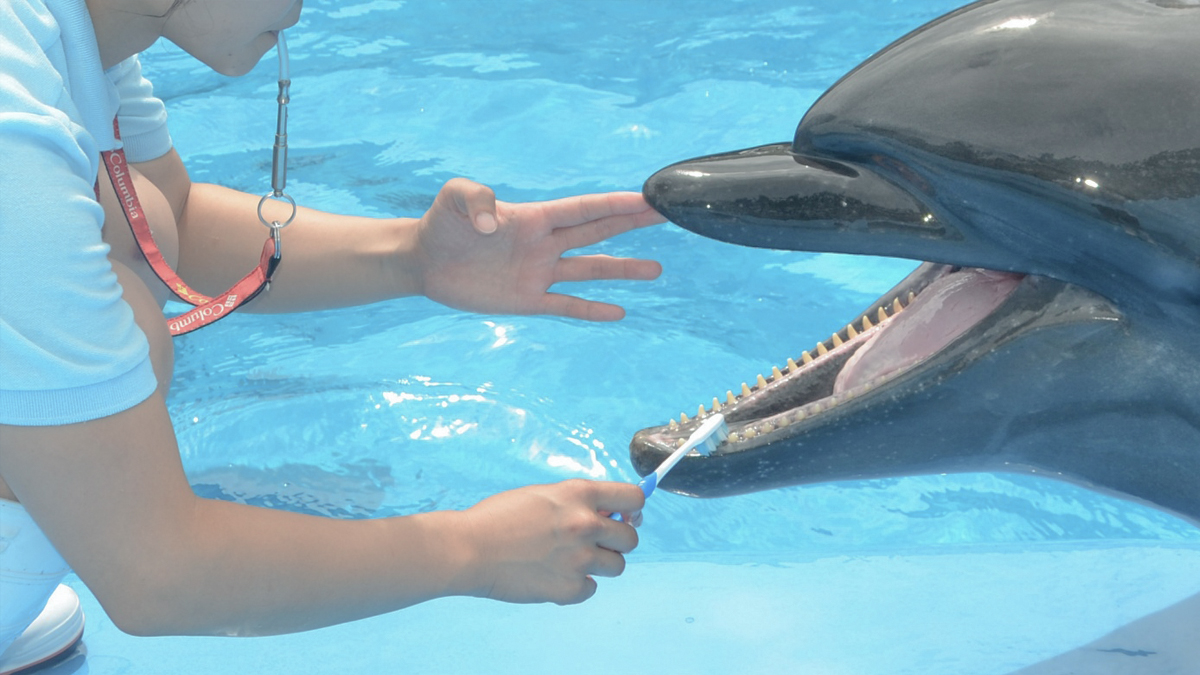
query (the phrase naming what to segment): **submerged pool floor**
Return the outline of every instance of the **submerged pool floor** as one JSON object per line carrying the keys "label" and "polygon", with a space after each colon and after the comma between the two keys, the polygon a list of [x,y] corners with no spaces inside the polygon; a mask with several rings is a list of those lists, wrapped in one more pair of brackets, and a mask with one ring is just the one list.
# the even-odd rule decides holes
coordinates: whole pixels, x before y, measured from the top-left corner
{"label": "submerged pool floor", "polygon": [[[1088,643],[1122,625],[1200,593],[1200,545],[1125,545],[1110,542],[1107,546],[955,547],[909,554],[840,556],[772,563],[732,558],[713,562],[633,559],[624,577],[601,580],[599,594],[579,606],[512,605],[467,598],[442,599],[383,616],[302,634],[264,638],[134,638],[120,633],[77,579],[71,582],[83,597],[89,621],[80,653],[43,671],[44,675],[176,675],[236,673],[353,674],[414,673],[611,673],[626,670],[645,673],[803,673],[817,675],[1002,675]],[[1123,643],[1107,653],[1119,666],[1153,668],[1104,672],[1188,673],[1184,654],[1152,643]]]}

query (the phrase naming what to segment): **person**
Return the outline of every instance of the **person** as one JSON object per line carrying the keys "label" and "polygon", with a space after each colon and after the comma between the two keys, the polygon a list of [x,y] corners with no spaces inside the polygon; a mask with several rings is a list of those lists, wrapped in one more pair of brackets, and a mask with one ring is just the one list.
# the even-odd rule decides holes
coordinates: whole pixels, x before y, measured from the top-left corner
{"label": "person", "polygon": [[[135,190],[167,263],[201,293],[220,292],[257,263],[267,233],[257,216],[259,198],[214,185],[192,184],[166,130],[166,111],[141,73],[137,54],[163,36],[221,74],[244,75],[297,20],[302,0],[3,0],[0,4],[0,537],[0,673],[51,653],[29,654],[40,640],[70,644],[82,624],[77,598],[58,584],[70,565],[119,628],[131,634],[263,635],[305,630],[387,612],[440,596],[470,595],[512,602],[580,603],[596,592],[595,576],[619,576],[638,540],[634,528],[609,514],[637,514],[645,499],[636,485],[577,479],[501,492],[466,510],[364,520],[335,520],[196,497],[186,480],[164,400],[171,380],[173,351],[161,308],[170,293],[141,256],[100,158],[103,151],[124,147]],[[244,307],[245,311],[292,312],[366,303],[420,294],[457,309],[494,313],[543,313],[593,321],[620,320],[623,308],[549,291],[558,282],[610,279],[651,280],[662,270],[656,261],[563,253],[662,220],[637,193],[594,194],[541,203],[504,203],[485,187],[458,177],[446,183],[421,218],[372,219],[342,216],[301,208],[282,234],[282,260],[268,288]],[[287,205],[269,199],[266,209],[286,210]]]}

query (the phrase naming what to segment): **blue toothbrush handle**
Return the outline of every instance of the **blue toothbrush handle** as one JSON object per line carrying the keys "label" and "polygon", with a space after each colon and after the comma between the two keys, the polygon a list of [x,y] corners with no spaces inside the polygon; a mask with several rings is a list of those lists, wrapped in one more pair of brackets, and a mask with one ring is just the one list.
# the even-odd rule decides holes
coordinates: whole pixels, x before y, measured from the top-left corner
{"label": "blue toothbrush handle", "polygon": [[[647,500],[653,494],[656,488],[658,476],[656,472],[652,472],[639,481],[638,486],[642,491]],[[609,517],[624,523],[622,514],[618,513],[612,513]]]}
{"label": "blue toothbrush handle", "polygon": [[657,472],[652,472],[639,481],[638,485],[647,499],[653,494],[656,488],[658,476]]}

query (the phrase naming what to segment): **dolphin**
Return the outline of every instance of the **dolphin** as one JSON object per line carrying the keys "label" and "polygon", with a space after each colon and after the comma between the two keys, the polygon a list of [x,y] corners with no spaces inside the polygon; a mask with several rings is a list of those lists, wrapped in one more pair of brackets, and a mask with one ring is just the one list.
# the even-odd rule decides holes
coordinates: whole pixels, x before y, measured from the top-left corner
{"label": "dolphin", "polygon": [[832,336],[772,371],[663,426],[640,430],[630,443],[634,468],[646,475],[706,417],[720,411],[729,425],[730,438],[709,455],[687,455],[661,486],[679,493],[709,498],[806,483],[954,472],[1028,472],[1141,502],[1200,524],[1200,0],[983,0],[939,17],[880,51],[839,80],[803,115],[792,141],[679,162],[654,174],[644,185],[645,198],[672,222],[697,234],[744,246],[911,258],[925,263]]}

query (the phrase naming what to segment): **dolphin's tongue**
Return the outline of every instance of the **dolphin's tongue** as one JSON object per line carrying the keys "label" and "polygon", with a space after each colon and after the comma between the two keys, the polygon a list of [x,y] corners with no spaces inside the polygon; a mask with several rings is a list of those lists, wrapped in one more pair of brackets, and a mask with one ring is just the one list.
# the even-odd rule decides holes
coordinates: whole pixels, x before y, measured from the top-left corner
{"label": "dolphin's tongue", "polygon": [[850,358],[836,379],[834,390],[836,394],[907,368],[942,349],[997,308],[1016,288],[1024,276],[973,268],[968,268],[941,276],[920,293],[904,311],[897,315]]}

